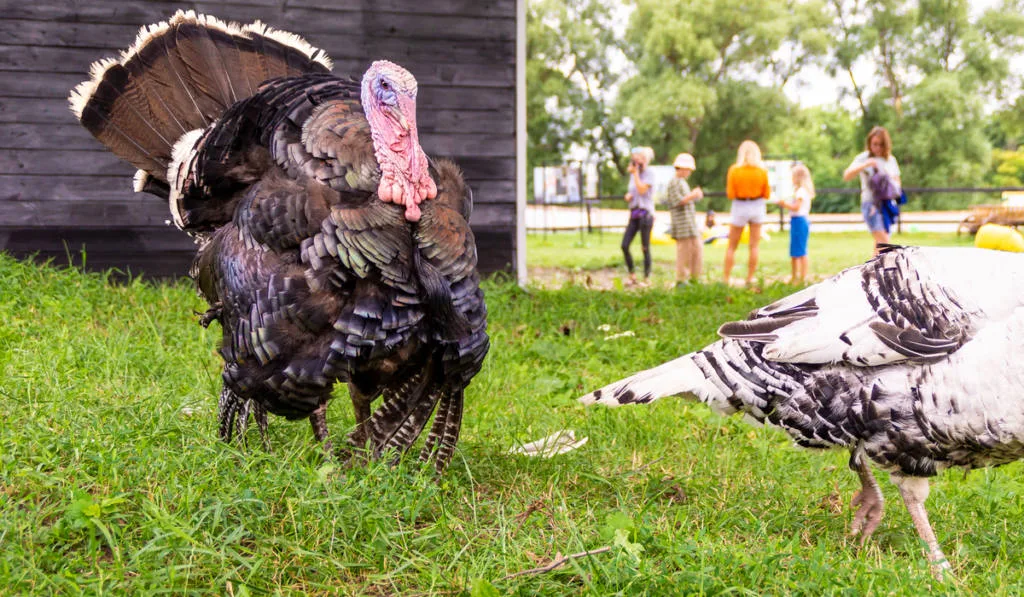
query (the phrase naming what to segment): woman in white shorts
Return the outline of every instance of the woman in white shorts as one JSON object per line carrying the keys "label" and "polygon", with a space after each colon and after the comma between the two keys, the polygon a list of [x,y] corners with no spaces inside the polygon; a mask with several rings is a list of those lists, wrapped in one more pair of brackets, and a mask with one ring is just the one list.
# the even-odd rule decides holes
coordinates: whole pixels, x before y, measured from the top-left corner
{"label": "woman in white shorts", "polygon": [[724,282],[728,284],[735,259],[735,255],[744,227],[749,226],[749,255],[746,282],[748,286],[753,283],[758,264],[761,227],[766,217],[766,201],[770,198],[771,192],[766,171],[763,167],[761,153],[757,144],[749,139],[739,145],[737,162],[729,168],[727,176],[727,197],[731,200],[730,229],[723,270]]}

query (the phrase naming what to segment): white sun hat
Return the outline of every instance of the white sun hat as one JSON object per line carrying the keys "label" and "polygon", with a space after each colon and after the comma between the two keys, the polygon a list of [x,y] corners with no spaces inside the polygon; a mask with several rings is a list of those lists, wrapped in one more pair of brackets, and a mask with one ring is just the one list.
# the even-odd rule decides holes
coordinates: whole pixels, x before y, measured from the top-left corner
{"label": "white sun hat", "polygon": [[675,159],[673,165],[676,168],[687,168],[691,170],[696,170],[694,157],[688,153],[680,153]]}

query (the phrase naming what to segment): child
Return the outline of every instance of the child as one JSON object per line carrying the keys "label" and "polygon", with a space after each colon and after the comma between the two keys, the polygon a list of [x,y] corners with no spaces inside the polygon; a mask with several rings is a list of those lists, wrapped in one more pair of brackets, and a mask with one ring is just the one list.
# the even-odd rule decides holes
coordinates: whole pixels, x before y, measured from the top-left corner
{"label": "child", "polygon": [[811,203],[815,195],[815,191],[811,174],[806,166],[798,163],[791,170],[794,193],[794,199],[790,202],[779,200],[780,206],[791,211],[790,224],[791,229],[790,238],[790,253],[792,265],[792,284],[803,283],[806,277],[808,265],[807,248],[809,232],[809,215]]}
{"label": "child", "polygon": [[703,245],[695,214],[694,202],[704,197],[700,186],[691,191],[686,180],[695,169],[695,161],[692,155],[681,152],[674,161],[675,177],[668,184],[665,202],[670,209],[671,223],[670,235],[676,240],[677,253],[676,260],[676,288],[681,288],[693,280],[698,280],[702,271],[703,253]]}

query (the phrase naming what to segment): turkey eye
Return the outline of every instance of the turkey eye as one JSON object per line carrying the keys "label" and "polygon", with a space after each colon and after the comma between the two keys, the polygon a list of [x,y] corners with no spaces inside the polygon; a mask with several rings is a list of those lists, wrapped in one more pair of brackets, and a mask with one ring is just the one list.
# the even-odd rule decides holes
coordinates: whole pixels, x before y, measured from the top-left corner
{"label": "turkey eye", "polygon": [[385,80],[381,82],[381,85],[382,89],[386,90],[390,89],[390,84],[388,83],[389,82]]}

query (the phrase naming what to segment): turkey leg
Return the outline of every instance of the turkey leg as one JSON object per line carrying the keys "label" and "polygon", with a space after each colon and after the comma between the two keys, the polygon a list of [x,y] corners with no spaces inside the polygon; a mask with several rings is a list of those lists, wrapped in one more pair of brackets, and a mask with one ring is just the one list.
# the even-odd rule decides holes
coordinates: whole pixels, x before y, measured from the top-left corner
{"label": "turkey leg", "polygon": [[364,446],[369,438],[368,422],[371,416],[371,404],[376,394],[369,395],[359,391],[354,383],[349,383],[348,388],[354,411],[356,422],[356,427],[348,436],[349,442],[355,446],[360,447]]}
{"label": "turkey leg", "polygon": [[855,453],[851,456],[850,467],[857,473],[863,487],[853,495],[851,506],[858,507],[851,525],[851,536],[861,535],[861,545],[865,544],[879,525],[884,513],[884,498],[879,485],[872,472],[865,458],[859,453]]}
{"label": "turkey leg", "polygon": [[328,438],[329,434],[326,421],[326,414],[327,406],[330,396],[323,398],[319,405],[309,417],[309,419],[314,437],[317,442],[322,444],[324,451],[330,456],[332,445]]}
{"label": "turkey leg", "polygon": [[437,410],[435,419],[419,457],[420,461],[427,461],[433,456],[435,469],[439,474],[447,467],[453,455],[460,431],[463,408],[463,394],[461,390],[447,391],[442,398]]}
{"label": "turkey leg", "polygon": [[268,427],[268,417],[266,409],[259,403],[254,400],[243,398],[224,385],[218,404],[219,437],[222,441],[229,442],[235,434],[244,441],[250,415],[255,418],[264,449],[269,451],[270,447],[267,431]]}
{"label": "turkey leg", "polygon": [[937,578],[942,579],[944,573],[951,568],[950,564],[942,551],[932,528],[929,522],[927,513],[924,507],[924,503],[930,492],[930,487],[928,479],[920,477],[911,477],[893,474],[891,478],[898,488],[918,533],[920,537],[927,547],[929,561]]}

